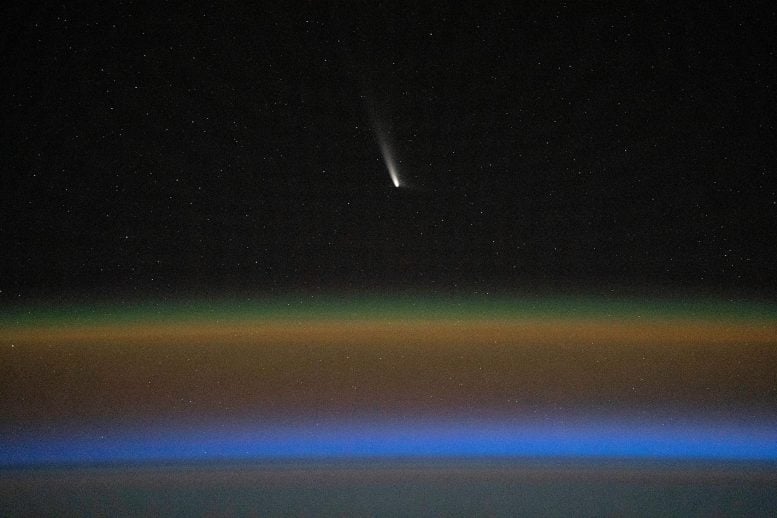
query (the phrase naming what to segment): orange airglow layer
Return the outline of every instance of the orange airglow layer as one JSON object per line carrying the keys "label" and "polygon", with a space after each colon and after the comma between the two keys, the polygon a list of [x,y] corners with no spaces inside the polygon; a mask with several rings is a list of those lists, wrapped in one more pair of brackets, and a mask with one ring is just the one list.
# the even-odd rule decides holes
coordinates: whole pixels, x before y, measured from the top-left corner
{"label": "orange airglow layer", "polygon": [[324,345],[328,344],[370,346],[410,345],[417,343],[426,346],[463,346],[567,344],[624,345],[696,345],[777,344],[777,324],[688,320],[653,321],[605,319],[463,320],[421,320],[403,321],[381,320],[280,320],[212,322],[170,322],[49,326],[0,329],[0,340],[6,344],[49,345],[113,343],[151,345],[218,344]]}

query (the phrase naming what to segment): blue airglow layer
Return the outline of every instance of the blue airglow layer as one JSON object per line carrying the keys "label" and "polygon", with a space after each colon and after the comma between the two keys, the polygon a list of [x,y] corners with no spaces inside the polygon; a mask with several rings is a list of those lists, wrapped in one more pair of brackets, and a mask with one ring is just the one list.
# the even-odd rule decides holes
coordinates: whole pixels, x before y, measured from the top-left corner
{"label": "blue airglow layer", "polygon": [[113,433],[83,431],[77,434],[39,435],[30,434],[13,440],[0,438],[0,464],[5,467],[30,465],[235,460],[304,460],[374,458],[561,458],[600,459],[606,458],[741,461],[777,461],[777,426],[773,423],[726,425],[699,423],[650,425],[621,422],[578,423],[573,424],[497,422],[409,422],[402,423],[337,423],[300,425],[226,426],[181,429],[160,426],[136,433],[121,432]]}

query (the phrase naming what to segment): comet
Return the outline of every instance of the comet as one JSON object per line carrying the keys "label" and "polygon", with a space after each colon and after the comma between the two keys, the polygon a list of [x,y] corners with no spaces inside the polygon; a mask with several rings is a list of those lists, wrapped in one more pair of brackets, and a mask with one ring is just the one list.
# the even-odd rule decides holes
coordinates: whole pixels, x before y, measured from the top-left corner
{"label": "comet", "polygon": [[384,162],[391,178],[393,185],[398,189],[401,185],[394,158],[386,139],[382,134],[379,138],[379,143]]}
{"label": "comet", "polygon": [[361,97],[365,101],[365,106],[372,128],[380,149],[382,157],[394,187],[397,188],[404,186],[400,178],[395,158],[391,148],[389,138],[391,131],[386,119],[379,114],[385,110],[378,110],[374,103],[374,96],[370,95],[365,95]]}

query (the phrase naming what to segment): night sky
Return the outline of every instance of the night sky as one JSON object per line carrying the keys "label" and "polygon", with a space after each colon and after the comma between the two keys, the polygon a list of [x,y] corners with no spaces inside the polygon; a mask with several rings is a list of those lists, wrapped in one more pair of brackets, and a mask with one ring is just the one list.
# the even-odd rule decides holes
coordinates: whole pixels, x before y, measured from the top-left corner
{"label": "night sky", "polygon": [[231,2],[192,6],[163,2],[29,2],[18,2],[0,16],[0,510],[2,515],[126,514],[238,514],[254,508],[273,514],[715,515],[775,515],[777,470],[777,103],[776,8],[770,3],[580,7],[573,3],[533,2],[461,6],[440,2]]}
{"label": "night sky", "polygon": [[[777,281],[777,191],[774,186],[777,90],[773,32],[777,19],[774,7],[699,7],[583,9],[562,4],[454,8],[438,2],[423,7],[373,3],[366,6],[313,2],[273,7],[263,2],[189,7],[112,2],[104,4],[22,3],[3,14],[0,143],[3,153],[0,217],[0,303],[72,297],[166,297],[281,292],[422,290],[426,292],[684,290],[774,298]],[[402,186],[394,188],[381,152],[381,141],[390,148]]]}

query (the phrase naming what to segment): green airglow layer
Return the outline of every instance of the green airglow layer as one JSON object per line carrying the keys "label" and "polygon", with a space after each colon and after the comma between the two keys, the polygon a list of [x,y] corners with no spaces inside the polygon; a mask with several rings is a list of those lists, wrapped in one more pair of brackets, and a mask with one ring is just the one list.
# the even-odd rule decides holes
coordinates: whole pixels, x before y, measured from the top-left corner
{"label": "green airglow layer", "polygon": [[682,320],[770,323],[777,321],[777,305],[750,301],[705,299],[618,299],[583,297],[501,297],[497,296],[457,297],[410,296],[406,297],[355,296],[347,297],[325,296],[287,296],[259,299],[150,301],[127,303],[107,303],[18,307],[0,310],[0,327],[9,328],[50,326],[54,327],[179,322],[216,322],[276,320],[467,320],[490,319],[610,319],[651,321],[662,320]]}

